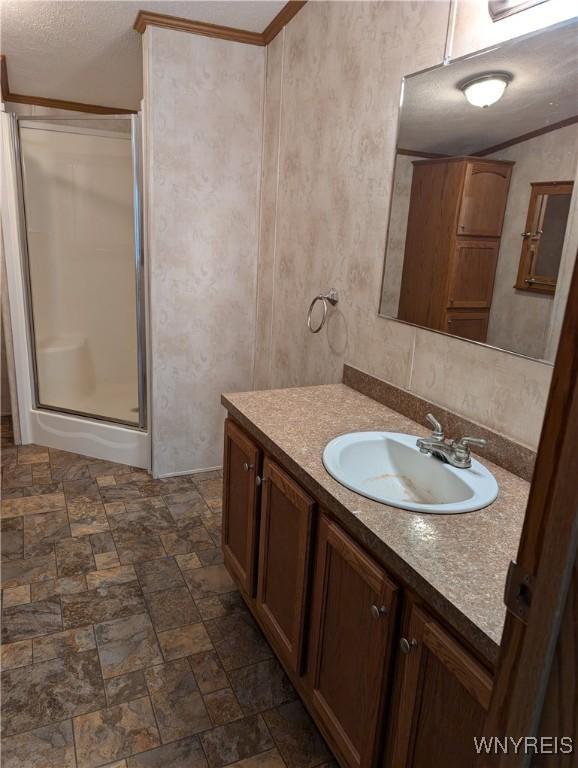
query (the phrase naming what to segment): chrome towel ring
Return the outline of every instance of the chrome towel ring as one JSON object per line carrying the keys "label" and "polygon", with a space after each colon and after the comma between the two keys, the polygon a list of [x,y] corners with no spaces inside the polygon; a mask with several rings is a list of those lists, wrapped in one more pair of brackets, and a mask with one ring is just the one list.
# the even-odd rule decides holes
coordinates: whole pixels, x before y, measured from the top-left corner
{"label": "chrome towel ring", "polygon": [[[331,289],[327,294],[320,294],[315,297],[311,303],[308,314],[307,326],[312,333],[317,333],[321,331],[326,322],[328,309],[328,302],[334,307],[338,302],[338,295],[335,289]],[[312,327],[312,312],[317,301],[323,301],[323,316],[320,323],[316,328]]]}

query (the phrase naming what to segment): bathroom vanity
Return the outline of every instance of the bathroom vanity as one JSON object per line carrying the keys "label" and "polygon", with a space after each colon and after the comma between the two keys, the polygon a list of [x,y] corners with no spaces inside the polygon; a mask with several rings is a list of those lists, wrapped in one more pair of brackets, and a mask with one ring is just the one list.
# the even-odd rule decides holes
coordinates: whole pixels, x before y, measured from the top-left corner
{"label": "bathroom vanity", "polygon": [[523,479],[485,460],[501,490],[496,501],[484,510],[462,515],[420,515],[365,499],[336,482],[322,466],[322,452],[328,441],[345,432],[374,429],[426,435],[426,428],[344,384],[226,395],[221,399],[229,414],[225,424],[223,546],[226,566],[238,585],[249,608],[343,768],[379,766],[473,765],[473,737],[480,734],[491,695],[492,679],[504,618],[503,589],[509,561],[514,557],[523,520],[528,484]]}

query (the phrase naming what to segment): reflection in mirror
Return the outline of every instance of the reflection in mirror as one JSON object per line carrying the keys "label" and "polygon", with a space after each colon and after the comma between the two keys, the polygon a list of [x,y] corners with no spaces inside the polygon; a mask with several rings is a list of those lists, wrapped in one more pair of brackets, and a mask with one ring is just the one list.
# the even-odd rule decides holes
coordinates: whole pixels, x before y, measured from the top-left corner
{"label": "reflection in mirror", "polygon": [[558,303],[564,302],[578,243],[577,187],[574,183],[578,162],[578,22],[574,20],[470,57],[405,78],[399,128],[380,309],[382,315],[551,362],[556,350],[561,312]]}

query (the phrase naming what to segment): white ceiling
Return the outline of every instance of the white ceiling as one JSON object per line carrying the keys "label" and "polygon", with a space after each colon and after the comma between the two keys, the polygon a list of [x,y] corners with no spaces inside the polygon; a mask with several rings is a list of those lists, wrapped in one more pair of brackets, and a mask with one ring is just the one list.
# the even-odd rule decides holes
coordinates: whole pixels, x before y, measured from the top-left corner
{"label": "white ceiling", "polygon": [[55,98],[130,109],[138,108],[142,93],[141,35],[132,29],[138,10],[145,10],[258,32],[262,32],[285,4],[284,0],[162,0],[154,2],[141,0],[0,0],[0,51],[7,56],[10,90],[14,93]]}
{"label": "white ceiling", "polygon": [[[570,24],[499,46],[492,50],[406,79],[398,142],[398,147],[432,153],[463,154],[472,153],[578,114],[578,20]],[[490,71],[505,71],[513,76],[500,102],[483,109],[469,105],[457,85],[467,79]]]}

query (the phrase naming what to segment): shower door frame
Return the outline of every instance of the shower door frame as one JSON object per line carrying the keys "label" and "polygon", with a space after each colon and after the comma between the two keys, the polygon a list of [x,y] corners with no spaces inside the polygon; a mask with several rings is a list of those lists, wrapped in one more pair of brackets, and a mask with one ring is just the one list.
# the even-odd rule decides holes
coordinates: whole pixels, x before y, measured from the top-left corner
{"label": "shower door frame", "polygon": [[[16,168],[16,178],[22,262],[22,274],[24,283],[25,309],[32,391],[32,407],[38,410],[84,418],[146,432],[148,423],[146,309],[146,288],[144,262],[142,186],[142,138],[140,114],[120,115],[88,115],[81,117],[71,117],[23,116],[13,113],[11,117],[12,125],[11,135]],[[131,145],[132,173],[134,255],[138,403],[138,423],[126,421],[108,416],[43,404],[40,399],[34,318],[24,191],[24,182],[20,135],[20,122],[61,123],[64,119],[77,122],[112,120],[129,120],[131,125],[130,141]],[[73,126],[62,126],[69,129]]]}

